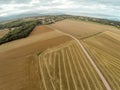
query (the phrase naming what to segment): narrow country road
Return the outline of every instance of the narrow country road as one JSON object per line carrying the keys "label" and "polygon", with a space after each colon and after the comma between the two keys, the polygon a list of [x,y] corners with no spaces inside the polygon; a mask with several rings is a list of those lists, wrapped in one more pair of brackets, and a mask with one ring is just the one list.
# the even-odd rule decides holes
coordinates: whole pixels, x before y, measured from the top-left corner
{"label": "narrow country road", "polygon": [[98,74],[101,79],[107,90],[112,90],[109,84],[106,80],[105,78],[99,69],[96,65],[93,60],[84,47],[80,42],[78,39],[71,35],[67,33],[65,33],[57,29],[56,29],[53,27],[49,25],[48,27],[56,31],[64,34],[74,39],[79,45],[82,49],[84,53],[94,68]]}

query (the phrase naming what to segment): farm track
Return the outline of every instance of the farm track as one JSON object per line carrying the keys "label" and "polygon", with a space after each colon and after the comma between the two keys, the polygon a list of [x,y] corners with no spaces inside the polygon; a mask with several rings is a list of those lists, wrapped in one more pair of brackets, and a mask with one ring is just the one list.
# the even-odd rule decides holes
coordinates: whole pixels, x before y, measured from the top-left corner
{"label": "farm track", "polygon": [[67,45],[67,44],[60,47],[57,47],[47,50],[38,56],[39,61],[39,65],[38,65],[40,69],[38,70],[40,70],[39,74],[42,81],[40,83],[40,90],[106,90],[106,89],[103,83],[93,67],[88,61],[81,48],[80,46],[79,48],[78,42],[77,44],[74,40],[71,42]]}

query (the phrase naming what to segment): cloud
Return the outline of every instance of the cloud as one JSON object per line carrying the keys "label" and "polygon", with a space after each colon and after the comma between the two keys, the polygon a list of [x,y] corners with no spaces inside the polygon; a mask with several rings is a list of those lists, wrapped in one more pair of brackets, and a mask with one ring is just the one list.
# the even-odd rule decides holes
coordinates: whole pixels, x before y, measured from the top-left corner
{"label": "cloud", "polygon": [[111,0],[0,0],[0,17],[4,17],[14,15],[20,14],[28,12],[41,12],[41,11],[54,13],[60,11],[61,13],[65,13],[79,15],[84,15],[82,14],[89,15],[95,15],[100,16],[104,15],[120,17],[120,5],[119,7],[120,0],[113,0],[115,1]]}

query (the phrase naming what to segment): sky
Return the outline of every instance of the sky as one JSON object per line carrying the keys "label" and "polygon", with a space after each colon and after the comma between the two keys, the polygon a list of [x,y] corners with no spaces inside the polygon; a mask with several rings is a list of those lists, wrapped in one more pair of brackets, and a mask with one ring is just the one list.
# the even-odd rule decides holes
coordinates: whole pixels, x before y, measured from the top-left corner
{"label": "sky", "polygon": [[22,14],[29,13],[37,13],[41,14],[50,13],[60,13],[76,15],[89,16],[101,18],[111,19],[116,20],[120,20],[120,0],[0,0],[0,18],[11,17],[9,16]]}

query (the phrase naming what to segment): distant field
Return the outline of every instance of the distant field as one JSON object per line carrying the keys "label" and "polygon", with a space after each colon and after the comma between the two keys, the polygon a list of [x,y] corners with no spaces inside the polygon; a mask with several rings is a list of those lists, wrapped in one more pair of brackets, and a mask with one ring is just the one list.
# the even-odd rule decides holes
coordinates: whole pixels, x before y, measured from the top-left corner
{"label": "distant field", "polygon": [[1,38],[10,31],[7,29],[3,29],[5,30],[0,30],[0,38]]}
{"label": "distant field", "polygon": [[114,27],[108,25],[104,25],[91,22],[79,21],[71,20],[67,19],[69,20],[64,20],[51,25],[52,26],[55,28],[60,30],[66,33],[68,33],[74,36],[79,39],[85,38],[91,36],[93,36],[102,32],[107,31],[111,31],[117,33],[119,33],[120,35],[120,30]]}

